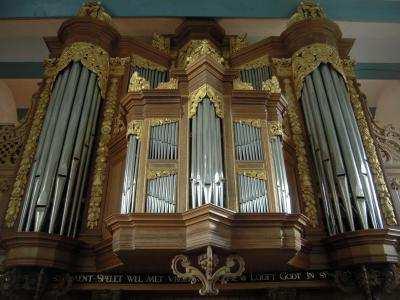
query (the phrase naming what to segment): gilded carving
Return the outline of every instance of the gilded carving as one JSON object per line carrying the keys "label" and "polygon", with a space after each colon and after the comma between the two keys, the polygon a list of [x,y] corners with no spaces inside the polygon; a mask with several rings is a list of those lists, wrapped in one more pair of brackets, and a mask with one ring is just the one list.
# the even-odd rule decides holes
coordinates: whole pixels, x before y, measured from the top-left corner
{"label": "gilded carving", "polygon": [[356,75],[354,71],[354,67],[356,63],[353,59],[342,59],[342,64],[344,72],[348,79],[349,78],[356,78]]}
{"label": "gilded carving", "polygon": [[310,166],[310,162],[307,155],[306,145],[304,136],[305,130],[304,125],[301,119],[301,109],[298,102],[295,98],[293,92],[289,79],[284,79],[284,90],[287,98],[288,106],[288,113],[292,134],[292,138],[295,146],[295,150],[297,158],[297,162],[298,176],[300,184],[301,197],[303,198],[305,214],[309,219],[311,227],[317,227],[318,225],[317,207],[316,198],[313,187]]}
{"label": "gilded carving", "polygon": [[158,64],[142,57],[135,54],[131,54],[131,65],[149,69],[161,71],[166,71],[167,69],[166,67]]}
{"label": "gilded carving", "polygon": [[392,164],[400,164],[400,129],[391,124],[389,124],[382,126],[378,125],[375,121],[371,123],[372,127],[372,130],[376,138],[378,148],[385,162],[386,163],[390,162]]}
{"label": "gilded carving", "polygon": [[[231,255],[226,258],[225,264],[217,269],[219,262],[219,257],[213,254],[211,246],[208,246],[205,254],[198,256],[197,260],[199,267],[192,266],[189,257],[185,255],[178,255],[173,258],[171,266],[173,272],[178,278],[187,279],[193,284],[200,280],[202,286],[198,293],[201,295],[217,295],[219,291],[215,284],[219,281],[223,284],[226,284],[228,279],[233,279],[241,276],[245,269],[245,263],[242,257],[235,255]],[[185,271],[181,273],[180,268]],[[233,273],[232,268],[236,269]]]}
{"label": "gilded carving", "polygon": [[278,76],[281,78],[287,78],[292,76],[292,62],[291,58],[272,58],[272,64],[274,65],[276,72],[277,76]]}
{"label": "gilded carving", "polygon": [[279,82],[276,76],[272,76],[272,78],[262,82],[262,90],[267,92],[268,94],[275,93],[281,93],[281,90]]}
{"label": "gilded carving", "polygon": [[138,72],[135,71],[132,75],[130,79],[128,91],[131,92],[139,92],[143,90],[149,90],[150,88],[150,83],[144,78],[139,75]]}
{"label": "gilded carving", "polygon": [[157,49],[167,54],[171,53],[170,52],[170,40],[169,38],[157,33],[156,32],[153,36],[152,42],[152,46]]}
{"label": "gilded carving", "polygon": [[5,226],[9,228],[13,227],[19,212],[20,206],[25,190],[28,179],[30,168],[35,155],[38,139],[40,134],[48,103],[50,98],[52,85],[54,80],[54,75],[45,79],[43,88],[41,92],[28,137],[22,156],[11,194],[6,213],[4,222]]}
{"label": "gilded carving", "polygon": [[239,69],[243,70],[250,69],[259,68],[270,65],[269,57],[267,54],[256,59],[238,66]]}
{"label": "gilded carving", "polygon": [[293,14],[288,23],[288,27],[289,27],[295,23],[305,20],[311,20],[326,19],[326,16],[324,11],[322,7],[321,7],[313,1],[305,0],[301,2],[297,8],[296,12]]}
{"label": "gilded carving", "polygon": [[175,168],[159,168],[157,169],[152,169],[148,170],[147,175],[147,179],[149,180],[161,177],[163,177],[177,174],[177,169]]}
{"label": "gilded carving", "polygon": [[178,66],[185,68],[195,62],[199,59],[204,56],[210,57],[220,64],[224,64],[224,59],[216,48],[214,48],[208,40],[192,40],[186,44],[179,52],[178,59]]}
{"label": "gilded carving", "polygon": [[238,170],[238,174],[253,178],[262,180],[266,180],[266,174],[264,170],[256,169],[244,169],[242,170]]}
{"label": "gilded carving", "polygon": [[156,126],[166,124],[178,122],[180,120],[177,118],[152,118],[150,121],[150,126]]}
{"label": "gilded carving", "polygon": [[122,57],[112,57],[114,58],[110,58],[110,67],[111,65],[110,72],[110,76],[123,76],[125,73],[129,64],[130,60],[130,58],[128,57],[120,58]]}
{"label": "gilded carving", "polygon": [[108,144],[109,144],[112,134],[112,128],[114,117],[118,107],[118,92],[120,78],[112,77],[110,81],[106,97],[104,103],[104,108],[100,132],[99,142],[97,148],[95,161],[94,165],[93,180],[91,188],[87,221],[87,228],[91,229],[95,229],[98,225],[101,209],[101,204],[103,196],[104,183],[106,178],[107,161],[109,152]]}
{"label": "gilded carving", "polygon": [[59,59],[58,58],[57,66],[54,70],[56,74],[68,66],[71,61],[79,61],[87,68],[98,75],[98,82],[102,97],[104,98],[106,91],[110,65],[109,62],[109,57],[108,53],[99,46],[84,42],[75,42],[69,46],[64,49]]}
{"label": "gilded carving", "polygon": [[115,136],[121,133],[126,131],[127,128],[125,119],[123,109],[121,105],[119,105],[119,106],[116,117],[114,122],[112,136]]}
{"label": "gilded carving", "polygon": [[239,78],[233,80],[233,90],[254,90],[254,88],[251,83],[240,81],[242,80],[238,79]]}
{"label": "gilded carving", "polygon": [[198,105],[203,99],[207,96],[211,102],[213,102],[216,114],[218,117],[223,118],[224,114],[224,109],[223,105],[222,96],[219,92],[210,85],[208,84],[203,84],[203,85],[192,93],[190,94],[189,99],[189,118],[191,118],[196,114]]}
{"label": "gilded carving", "polygon": [[106,22],[107,24],[112,25],[112,19],[111,17],[101,5],[102,4],[98,1],[87,1],[82,5],[78,11],[77,16],[80,17],[88,17]]}
{"label": "gilded carving", "polygon": [[284,134],[282,123],[278,121],[268,121],[267,126],[268,124],[268,131],[270,136],[283,136],[283,132]]}
{"label": "gilded carving", "polygon": [[387,224],[390,225],[395,225],[397,224],[391,199],[384,177],[382,168],[377,154],[377,150],[375,146],[374,140],[369,129],[368,123],[363,109],[360,97],[354,85],[354,81],[348,81],[348,86],[350,97],[354,112],[367,156],[371,170],[373,174],[376,189],[383,213]]}
{"label": "gilded carving", "polygon": [[244,48],[248,46],[249,44],[247,37],[247,34],[240,34],[242,35],[238,35],[230,37],[230,50],[231,54],[233,54]]}
{"label": "gilded carving", "polygon": [[337,49],[331,45],[319,43],[315,43],[304,47],[295,52],[292,57],[292,65],[294,80],[295,91],[296,99],[299,99],[301,95],[301,91],[304,79],[309,74],[315,69],[322,63],[329,63],[346,79],[345,73],[344,73],[341,59],[340,58]]}
{"label": "gilded carving", "polygon": [[156,88],[157,89],[163,89],[174,90],[178,89],[178,80],[175,78],[169,78],[171,79],[167,82],[160,82]]}
{"label": "gilded carving", "polygon": [[265,121],[261,119],[248,119],[236,118],[235,117],[234,122],[246,124],[254,127],[261,128],[263,124]]}
{"label": "gilded carving", "polygon": [[143,138],[142,137],[143,129],[143,121],[141,120],[134,120],[130,122],[129,121],[127,128],[127,136],[132,135],[138,136],[136,137],[139,139]]}

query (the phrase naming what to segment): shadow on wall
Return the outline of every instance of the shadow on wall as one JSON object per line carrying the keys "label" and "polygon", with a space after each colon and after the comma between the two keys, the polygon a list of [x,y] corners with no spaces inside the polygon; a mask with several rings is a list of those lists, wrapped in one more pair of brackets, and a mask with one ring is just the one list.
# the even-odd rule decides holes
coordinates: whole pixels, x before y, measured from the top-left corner
{"label": "shadow on wall", "polygon": [[8,86],[4,81],[0,80],[0,124],[15,124],[17,121],[17,111],[15,102],[14,97],[12,92]]}

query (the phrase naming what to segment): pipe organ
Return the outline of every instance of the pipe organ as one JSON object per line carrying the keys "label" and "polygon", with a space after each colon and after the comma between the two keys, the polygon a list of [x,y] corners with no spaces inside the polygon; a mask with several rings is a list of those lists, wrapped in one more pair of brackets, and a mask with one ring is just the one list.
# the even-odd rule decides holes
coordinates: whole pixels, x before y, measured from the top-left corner
{"label": "pipe organ", "polygon": [[[375,138],[354,71],[354,65],[348,56],[353,40],[343,38],[338,26],[326,17],[321,7],[309,1],[303,1],[280,36],[264,39],[252,45],[243,42],[243,37],[228,35],[217,20],[185,18],[172,34],[154,36],[151,45],[140,38],[121,35],[111,21],[111,16],[96,2],[83,5],[77,16],[64,22],[56,37],[45,39],[51,55],[45,62],[44,78],[25,124],[27,138],[18,165],[2,168],[6,159],[0,160],[0,173],[15,174],[7,191],[0,190],[2,227],[1,243],[4,259],[1,266],[8,285],[0,284],[6,290],[36,273],[34,289],[30,284],[14,287],[12,292],[38,297],[52,290],[85,297],[99,289],[121,291],[121,297],[150,292],[213,295],[231,290],[269,290],[280,284],[285,288],[296,288],[305,300],[317,289],[342,298],[336,286],[348,291],[373,294],[384,287],[393,289],[398,276],[398,223],[377,150]],[[370,274],[386,280],[361,283]]]}

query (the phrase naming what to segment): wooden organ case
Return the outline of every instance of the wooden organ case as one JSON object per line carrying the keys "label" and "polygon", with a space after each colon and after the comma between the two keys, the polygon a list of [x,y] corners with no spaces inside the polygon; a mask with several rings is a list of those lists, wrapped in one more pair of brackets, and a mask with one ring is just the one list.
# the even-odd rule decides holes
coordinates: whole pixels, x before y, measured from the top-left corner
{"label": "wooden organ case", "polygon": [[[27,288],[24,295],[51,295],[50,288],[77,295],[103,289],[143,292],[156,289],[160,292],[211,295],[247,290],[262,291],[273,289],[299,290],[316,289],[328,293],[336,287],[367,295],[375,295],[385,289],[393,290],[398,276],[397,225],[375,148],[370,146],[374,139],[369,130],[365,104],[361,102],[352,64],[347,56],[354,40],[343,38],[337,25],[326,18],[319,6],[302,3],[284,32],[278,37],[271,37],[249,46],[242,37],[228,36],[215,20],[186,18],[171,36],[154,35],[152,46],[132,37],[121,36],[113,26],[110,16],[98,5],[84,5],[76,17],[63,22],[57,36],[44,39],[51,52],[36,106],[31,111],[29,134],[13,186],[6,194],[8,206],[3,208],[2,246],[5,252],[5,279],[31,272],[46,279],[47,287],[37,292],[40,282],[36,278],[35,287]],[[319,190],[327,187],[319,175],[318,158],[311,120],[301,103],[306,103],[301,94],[303,82],[311,85],[309,75],[321,64],[327,64],[344,77],[361,137],[367,161],[371,168],[378,201],[363,208],[362,204],[347,210],[346,195],[337,198],[344,203],[335,207],[334,197]],[[53,192],[48,204],[29,187],[29,175],[40,182],[40,161],[34,154],[41,149],[41,133],[51,127],[51,121],[45,122],[50,109],[57,76],[72,76],[77,63],[82,63],[81,69],[97,80],[99,104],[97,121],[91,121],[93,130],[86,156],[70,156],[72,160],[86,157],[87,165],[80,177],[72,171],[56,176],[77,181]],[[352,283],[352,279],[375,271],[392,282],[391,286],[367,281],[367,291]],[[175,281],[164,281],[169,275],[158,275],[165,279],[145,281],[128,278],[144,278],[146,274],[174,274]],[[67,195],[70,187],[82,186],[74,198]],[[72,230],[64,229],[64,222],[71,220]],[[63,145],[60,162],[69,148]],[[2,288],[11,294],[16,291],[7,286]],[[227,257],[225,265],[218,257]],[[55,133],[62,126],[55,123]],[[329,143],[335,139],[327,133]]]}

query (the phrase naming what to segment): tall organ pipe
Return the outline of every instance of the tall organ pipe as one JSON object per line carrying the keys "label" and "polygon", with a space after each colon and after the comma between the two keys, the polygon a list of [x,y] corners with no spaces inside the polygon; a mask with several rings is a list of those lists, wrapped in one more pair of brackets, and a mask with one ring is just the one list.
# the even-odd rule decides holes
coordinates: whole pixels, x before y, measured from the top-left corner
{"label": "tall organ pipe", "polygon": [[[82,191],[85,184],[80,181],[85,180],[86,176],[75,177],[82,172],[77,167],[77,160],[88,167],[89,163],[90,153],[83,158],[81,154],[82,150],[83,133],[90,128],[94,137],[100,103],[100,93],[97,84],[97,75],[90,71],[79,62],[74,62],[58,75],[42,128],[35,157],[30,176],[28,189],[25,195],[19,230],[32,231],[46,231],[50,233],[58,233],[64,235],[65,220],[69,218],[71,222],[78,224],[80,213],[74,215],[69,212],[70,203],[72,198],[82,197]],[[89,107],[97,107],[89,114]],[[74,236],[76,232],[75,228],[74,233],[70,232],[66,235]],[[93,141],[93,137],[88,143],[89,149]]]}
{"label": "tall organ pipe", "polygon": [[374,228],[382,228],[382,221],[367,159],[355,118],[348,96],[344,81],[336,71],[326,64],[322,64],[306,77],[302,93],[302,104],[310,137],[313,156],[318,175],[324,209],[330,235],[350,230]]}
{"label": "tall organ pipe", "polygon": [[197,113],[191,118],[191,204],[193,208],[209,203],[212,203],[219,206],[224,206],[224,183],[222,149],[221,123],[219,117],[216,115],[214,106],[207,96],[198,104]]}
{"label": "tall organ pipe", "polygon": [[137,136],[131,133],[128,137],[128,143],[126,160],[125,165],[125,172],[124,177],[122,197],[121,208],[121,213],[125,214],[134,212],[135,206],[135,199],[137,180],[139,160],[139,155],[141,143]]}

